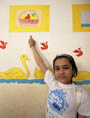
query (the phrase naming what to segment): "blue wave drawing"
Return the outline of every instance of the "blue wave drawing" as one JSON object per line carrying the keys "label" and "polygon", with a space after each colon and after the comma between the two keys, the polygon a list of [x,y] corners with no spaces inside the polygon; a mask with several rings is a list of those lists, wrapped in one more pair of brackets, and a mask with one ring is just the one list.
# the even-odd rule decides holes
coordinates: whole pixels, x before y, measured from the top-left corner
{"label": "blue wave drawing", "polygon": [[[0,79],[0,83],[12,83],[25,84],[31,84],[35,83],[46,84],[44,81],[44,79],[34,79],[30,80],[24,79],[11,79],[7,80],[3,79]],[[88,80],[84,80],[86,81],[75,81],[73,82],[77,85],[90,84],[90,81]]]}
{"label": "blue wave drawing", "polygon": [[36,83],[45,84],[44,79],[34,79],[30,80],[24,79],[11,79],[7,80],[3,79],[0,79],[0,83],[15,83],[22,84],[29,83],[27,84],[31,83],[30,84]]}

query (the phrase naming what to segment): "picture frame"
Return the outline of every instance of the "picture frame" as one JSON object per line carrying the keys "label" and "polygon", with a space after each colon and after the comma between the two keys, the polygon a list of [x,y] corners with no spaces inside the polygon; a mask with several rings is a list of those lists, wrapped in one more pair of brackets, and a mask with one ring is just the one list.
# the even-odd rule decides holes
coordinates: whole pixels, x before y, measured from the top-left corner
{"label": "picture frame", "polygon": [[50,9],[49,5],[11,5],[10,8],[9,24],[9,32],[49,32],[49,7]]}
{"label": "picture frame", "polygon": [[72,7],[72,14],[73,28],[73,32],[90,32],[90,4],[73,4]]}

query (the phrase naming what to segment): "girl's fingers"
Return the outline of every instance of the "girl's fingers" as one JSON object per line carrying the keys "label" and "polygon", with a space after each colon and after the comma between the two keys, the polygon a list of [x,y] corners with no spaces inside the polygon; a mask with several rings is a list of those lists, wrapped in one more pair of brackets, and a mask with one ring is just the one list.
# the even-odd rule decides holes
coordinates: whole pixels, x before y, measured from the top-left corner
{"label": "girl's fingers", "polygon": [[32,35],[30,35],[30,39],[32,39]]}

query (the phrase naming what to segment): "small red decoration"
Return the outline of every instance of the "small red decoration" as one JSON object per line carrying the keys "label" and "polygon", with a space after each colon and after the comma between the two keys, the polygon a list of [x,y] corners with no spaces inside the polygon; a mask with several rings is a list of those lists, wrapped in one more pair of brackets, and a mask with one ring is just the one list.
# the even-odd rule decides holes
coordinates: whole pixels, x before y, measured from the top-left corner
{"label": "small red decoration", "polygon": [[72,52],[77,53],[76,56],[80,57],[81,55],[82,57],[83,53],[81,49],[82,48],[79,48],[75,50]]}
{"label": "small red decoration", "polygon": [[43,50],[49,49],[48,48],[48,42],[44,42],[46,43],[39,43],[43,46],[41,47],[39,47]]}
{"label": "small red decoration", "polygon": [[0,48],[5,49],[7,44],[8,44],[8,43],[1,40],[0,41]]}
{"label": "small red decoration", "polygon": [[27,16],[26,15],[25,19],[30,19],[30,15],[28,13]]}

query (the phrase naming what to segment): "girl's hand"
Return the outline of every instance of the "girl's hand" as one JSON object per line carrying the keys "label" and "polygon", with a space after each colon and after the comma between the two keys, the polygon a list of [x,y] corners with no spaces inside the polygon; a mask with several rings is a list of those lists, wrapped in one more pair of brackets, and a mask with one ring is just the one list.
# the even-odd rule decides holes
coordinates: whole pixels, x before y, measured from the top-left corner
{"label": "girl's hand", "polygon": [[32,39],[32,35],[31,35],[28,42],[31,49],[32,46],[35,46],[35,42],[36,44],[35,40]]}

